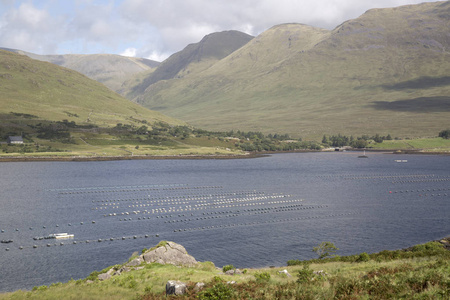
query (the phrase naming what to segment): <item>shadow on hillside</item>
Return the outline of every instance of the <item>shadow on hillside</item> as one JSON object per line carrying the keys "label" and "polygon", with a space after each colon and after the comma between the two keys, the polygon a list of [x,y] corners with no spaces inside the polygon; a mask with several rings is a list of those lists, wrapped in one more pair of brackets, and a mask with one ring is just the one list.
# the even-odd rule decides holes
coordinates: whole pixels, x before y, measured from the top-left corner
{"label": "shadow on hillside", "polygon": [[440,87],[450,85],[450,76],[436,77],[431,77],[425,76],[417,79],[396,83],[391,85],[389,84],[381,85],[382,88],[386,90],[393,90],[414,89],[424,89],[436,87]]}
{"label": "shadow on hillside", "polygon": [[439,96],[437,97],[423,97],[412,99],[399,100],[390,102],[386,101],[376,101],[370,106],[378,110],[388,110],[400,112],[416,112],[420,113],[439,112],[450,112],[450,96]]}

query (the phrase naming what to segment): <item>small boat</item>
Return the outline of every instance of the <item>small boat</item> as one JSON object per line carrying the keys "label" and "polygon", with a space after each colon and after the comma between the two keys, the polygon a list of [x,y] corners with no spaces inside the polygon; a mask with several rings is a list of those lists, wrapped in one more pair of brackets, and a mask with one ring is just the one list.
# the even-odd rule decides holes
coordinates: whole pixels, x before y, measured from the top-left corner
{"label": "small boat", "polygon": [[14,241],[10,239],[8,240],[1,240],[1,243],[11,243]]}
{"label": "small boat", "polygon": [[360,158],[367,158],[369,157],[365,154],[365,150],[364,149],[364,154],[357,157]]}
{"label": "small boat", "polygon": [[395,162],[400,163],[405,163],[408,161],[406,160],[395,160]]}
{"label": "small boat", "polygon": [[55,234],[50,234],[49,236],[50,238],[59,239],[65,239],[74,238],[74,234],[62,233],[57,233]]}

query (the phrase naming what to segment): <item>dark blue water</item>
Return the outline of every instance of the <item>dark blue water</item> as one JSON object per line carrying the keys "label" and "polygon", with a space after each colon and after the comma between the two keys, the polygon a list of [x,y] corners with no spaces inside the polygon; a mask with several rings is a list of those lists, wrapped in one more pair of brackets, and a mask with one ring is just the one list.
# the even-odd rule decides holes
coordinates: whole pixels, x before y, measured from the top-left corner
{"label": "dark blue water", "polygon": [[[12,239],[12,243],[0,245],[0,291],[9,291],[85,277],[95,270],[126,261],[134,252],[154,246],[161,240],[169,240],[182,244],[197,260],[214,262],[219,267],[230,263],[239,268],[285,265],[288,259],[307,259],[317,257],[311,249],[323,241],[331,241],[339,248],[338,255],[345,255],[402,248],[447,236],[450,232],[450,156],[369,154],[369,159],[358,158],[358,153],[336,153],[277,154],[267,158],[228,160],[154,160],[91,162],[26,162],[0,164],[0,220],[0,240]],[[34,240],[33,238],[61,232],[75,234],[74,240]],[[394,160],[408,160],[400,164]]]}

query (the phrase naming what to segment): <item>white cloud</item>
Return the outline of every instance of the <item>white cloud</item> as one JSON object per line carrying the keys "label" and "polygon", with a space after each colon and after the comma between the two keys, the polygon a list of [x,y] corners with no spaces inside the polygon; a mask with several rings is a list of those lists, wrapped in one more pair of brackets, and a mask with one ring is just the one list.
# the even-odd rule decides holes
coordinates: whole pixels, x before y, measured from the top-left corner
{"label": "white cloud", "polygon": [[120,53],[121,56],[132,57],[136,57],[137,51],[137,50],[138,49],[130,47],[132,48],[126,48],[124,52]]}
{"label": "white cloud", "polygon": [[277,24],[293,22],[331,29],[346,20],[357,17],[370,8],[381,7],[390,7],[408,4],[414,4],[430,0],[375,0],[371,1],[351,0],[237,0],[124,0],[120,1],[106,0],[0,0],[0,46],[20,49],[40,54],[52,54],[61,51],[76,53],[126,53],[158,60],[184,48],[187,44],[197,42],[209,33],[226,30],[237,30],[256,35]]}

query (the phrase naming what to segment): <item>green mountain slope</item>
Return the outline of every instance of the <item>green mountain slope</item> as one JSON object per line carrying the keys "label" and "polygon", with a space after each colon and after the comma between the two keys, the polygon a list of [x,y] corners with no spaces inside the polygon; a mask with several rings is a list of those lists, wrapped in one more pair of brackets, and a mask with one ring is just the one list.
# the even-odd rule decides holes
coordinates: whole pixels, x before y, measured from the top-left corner
{"label": "green mountain slope", "polygon": [[131,88],[128,97],[133,98],[145,92],[147,88],[158,81],[184,77],[188,75],[192,72],[195,73],[206,69],[218,61],[249,42],[254,37],[241,32],[232,30],[221,32],[213,33],[206,36],[198,43],[190,44],[181,51],[174,54],[164,61],[153,73]]}
{"label": "green mountain slope", "polygon": [[79,123],[87,123],[99,126],[112,126],[119,122],[133,123],[133,119],[144,119],[150,122],[163,121],[172,124],[183,124],[182,122],[153,111],[144,108],[123,98],[110,90],[103,85],[75,71],[56,66],[50,63],[34,60],[24,55],[15,54],[11,52],[0,50],[0,113],[7,114],[11,112],[23,114],[31,114],[45,120],[58,121],[65,119],[73,120]]}
{"label": "green mountain slope", "polygon": [[140,103],[203,128],[217,130],[237,129],[270,132],[287,132],[292,135],[317,138],[324,134],[383,134],[390,133],[396,136],[421,136],[434,135],[449,124],[450,114],[450,46],[450,2],[435,2],[391,8],[370,10],[357,19],[347,21],[331,31],[311,27],[299,24],[286,24],[273,27],[209,68],[186,77],[158,82],[146,89],[145,93],[135,99]]}
{"label": "green mountain slope", "polygon": [[118,55],[108,54],[93,54],[85,55],[77,54],[55,55],[39,55],[19,50],[3,48],[6,50],[25,55],[34,59],[48,62],[74,70],[104,84],[115,92],[121,93],[124,89],[123,84],[138,74],[143,73],[150,73],[156,69],[160,63],[158,62],[142,58],[126,57]]}

